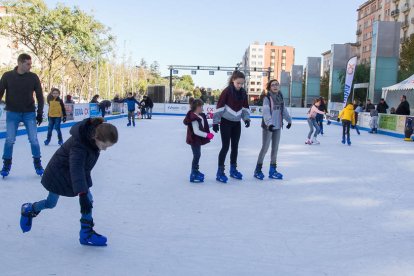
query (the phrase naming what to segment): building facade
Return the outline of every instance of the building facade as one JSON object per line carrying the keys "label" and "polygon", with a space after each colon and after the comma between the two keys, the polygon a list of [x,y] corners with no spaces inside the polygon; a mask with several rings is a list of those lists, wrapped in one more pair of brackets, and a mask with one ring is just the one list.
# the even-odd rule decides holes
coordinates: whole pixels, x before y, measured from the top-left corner
{"label": "building facade", "polygon": [[247,75],[246,85],[246,89],[248,92],[251,100],[257,99],[263,92],[265,90],[268,79],[267,74],[262,72],[254,72],[253,68],[271,68],[272,71],[270,75],[271,79],[275,78],[280,80],[282,72],[283,71],[291,73],[295,58],[295,49],[290,46],[278,46],[271,42],[267,42],[264,44],[260,44],[259,42],[255,42],[247,48],[243,57],[241,65],[241,71],[251,69],[250,74]]}
{"label": "building facade", "polygon": [[356,31],[358,50],[358,62],[361,63],[370,64],[371,57],[373,26],[374,22],[379,21],[394,21],[402,23],[400,32],[401,42],[402,42],[412,34],[414,34],[414,0],[368,0],[357,9],[358,16],[357,21],[357,31]]}

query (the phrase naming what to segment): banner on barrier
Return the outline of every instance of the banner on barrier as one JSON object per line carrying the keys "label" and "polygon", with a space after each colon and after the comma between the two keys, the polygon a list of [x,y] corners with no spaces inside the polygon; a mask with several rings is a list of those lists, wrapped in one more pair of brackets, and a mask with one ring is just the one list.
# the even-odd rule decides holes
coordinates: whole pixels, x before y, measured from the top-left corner
{"label": "banner on barrier", "polygon": [[76,121],[80,121],[86,118],[89,118],[89,104],[76,104],[74,107],[74,120]]}
{"label": "banner on barrier", "polygon": [[187,113],[189,109],[189,105],[187,104],[165,104],[165,113],[174,114],[185,114]]}
{"label": "banner on barrier", "polygon": [[94,103],[90,103],[89,106],[89,112],[90,118],[92,118],[99,117],[100,115],[99,108],[98,104]]}
{"label": "banner on barrier", "polygon": [[397,127],[397,116],[393,115],[387,115],[381,114],[381,115],[379,118],[379,127],[382,129],[396,131]]}
{"label": "banner on barrier", "polygon": [[72,120],[74,120],[74,104],[65,104],[66,118],[67,121]]}
{"label": "banner on barrier", "polygon": [[125,104],[123,103],[112,103],[111,107],[112,109],[111,114],[114,115],[118,115],[122,113],[124,113],[125,108]]}

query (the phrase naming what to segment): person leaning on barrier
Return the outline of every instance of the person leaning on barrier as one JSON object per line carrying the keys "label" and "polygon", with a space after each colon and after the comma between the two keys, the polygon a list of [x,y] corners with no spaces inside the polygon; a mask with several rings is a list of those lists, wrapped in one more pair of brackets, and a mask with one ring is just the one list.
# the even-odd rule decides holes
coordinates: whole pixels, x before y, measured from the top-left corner
{"label": "person leaning on barrier", "polygon": [[401,102],[397,108],[396,110],[396,114],[399,115],[410,115],[410,108],[409,104],[405,95],[402,95],[401,98]]}

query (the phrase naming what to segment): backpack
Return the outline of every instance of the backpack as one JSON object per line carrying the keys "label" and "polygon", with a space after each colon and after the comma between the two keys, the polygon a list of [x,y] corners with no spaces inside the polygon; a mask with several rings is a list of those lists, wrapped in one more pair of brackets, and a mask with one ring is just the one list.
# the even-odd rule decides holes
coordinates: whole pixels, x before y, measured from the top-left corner
{"label": "backpack", "polygon": [[[279,92],[282,98],[281,113],[281,122],[282,127],[283,129],[283,125],[284,109],[284,103],[283,94],[280,92]],[[270,95],[269,92],[268,92],[266,96],[269,102],[270,111],[271,117],[273,112],[272,100]],[[262,122],[261,127],[265,129],[267,129],[268,128],[264,122],[264,119],[262,115]]]}

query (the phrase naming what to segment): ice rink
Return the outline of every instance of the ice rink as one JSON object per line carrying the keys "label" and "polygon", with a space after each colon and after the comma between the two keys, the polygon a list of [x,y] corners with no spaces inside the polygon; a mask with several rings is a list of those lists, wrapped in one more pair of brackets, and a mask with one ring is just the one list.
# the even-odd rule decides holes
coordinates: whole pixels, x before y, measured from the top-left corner
{"label": "ice rink", "polygon": [[[126,119],[110,121],[119,127],[120,135],[119,143],[102,154],[93,172],[94,217],[96,231],[108,237],[108,247],[102,248],[85,247],[79,244],[79,206],[77,198],[61,198],[56,209],[44,211],[34,219],[31,233],[22,234],[19,225],[21,203],[35,201],[45,198],[47,194],[34,172],[27,136],[19,136],[16,143],[11,174],[7,179],[0,181],[1,212],[0,235],[0,275],[9,275],[238,275],[386,275],[395,276],[414,275],[414,144],[382,135],[371,135],[363,131],[360,137],[352,130],[352,147],[340,144],[340,128],[336,126],[325,127],[326,137],[320,137],[321,145],[311,146],[303,144],[309,128],[305,121],[294,121],[292,129],[283,131],[279,154],[278,167],[285,177],[283,181],[265,179],[261,181],[252,178],[261,144],[260,120],[253,119],[251,128],[242,130],[239,153],[239,169],[244,175],[244,181],[231,180],[226,185],[215,181],[218,153],[221,146],[219,135],[209,144],[202,148],[201,169],[207,176],[204,184],[192,184],[188,181],[192,156],[190,148],[185,142],[186,129],[182,123],[183,117],[154,116],[152,120],[139,120],[136,128],[126,128]],[[55,132],[51,145],[41,147],[44,167],[58,147]],[[269,151],[264,168],[265,175],[269,167]],[[47,135],[39,132],[41,144]],[[65,139],[69,136],[67,127],[63,132]],[[0,139],[1,150],[5,142]]]}

